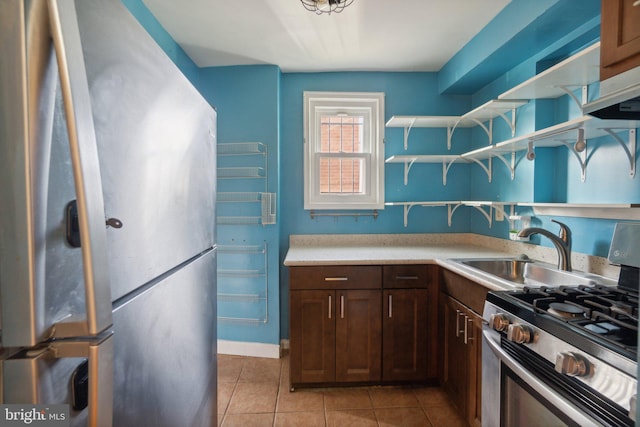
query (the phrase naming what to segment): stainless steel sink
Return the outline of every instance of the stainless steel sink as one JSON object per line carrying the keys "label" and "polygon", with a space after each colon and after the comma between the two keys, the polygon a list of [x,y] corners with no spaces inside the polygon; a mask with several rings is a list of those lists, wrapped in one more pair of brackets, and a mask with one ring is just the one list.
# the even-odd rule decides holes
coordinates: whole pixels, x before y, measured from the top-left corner
{"label": "stainless steel sink", "polygon": [[599,276],[577,271],[570,272],[559,270],[553,265],[528,259],[519,258],[491,258],[461,259],[455,260],[463,265],[503,280],[510,282],[515,286],[566,286],[589,285],[598,284],[615,285],[615,281]]}
{"label": "stainless steel sink", "polygon": [[517,283],[524,284],[524,279],[525,267],[533,262],[531,260],[515,259],[476,259],[460,260],[461,263],[509,281]]}

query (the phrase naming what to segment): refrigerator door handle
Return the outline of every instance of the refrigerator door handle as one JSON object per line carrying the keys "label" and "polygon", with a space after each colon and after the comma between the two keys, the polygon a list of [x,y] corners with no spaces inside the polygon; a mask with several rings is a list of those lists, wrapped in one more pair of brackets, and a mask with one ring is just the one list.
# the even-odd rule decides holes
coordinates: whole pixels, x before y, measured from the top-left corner
{"label": "refrigerator door handle", "polygon": [[105,215],[98,152],[87,77],[82,49],[75,5],[73,0],[48,0],[51,31],[56,53],[61,83],[61,87],[66,117],[77,203],[78,226],[80,230],[85,289],[86,320],[65,322],[54,325],[53,337],[65,337],[95,335],[108,328],[112,323],[111,293],[108,272]]}
{"label": "refrigerator door handle", "polygon": [[2,369],[2,377],[4,393],[0,403],[42,404],[47,402],[40,402],[40,385],[41,377],[40,366],[46,365],[45,361],[52,358],[56,359],[86,357],[88,361],[88,426],[112,426],[113,408],[113,333],[109,331],[92,340],[57,340],[39,350],[30,350],[4,361]]}

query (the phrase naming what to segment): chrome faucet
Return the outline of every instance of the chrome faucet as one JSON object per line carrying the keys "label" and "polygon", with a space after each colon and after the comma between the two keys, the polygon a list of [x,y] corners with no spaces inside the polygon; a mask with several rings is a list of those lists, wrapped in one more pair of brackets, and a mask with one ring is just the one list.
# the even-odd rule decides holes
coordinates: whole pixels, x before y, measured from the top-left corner
{"label": "chrome faucet", "polygon": [[534,234],[540,234],[550,239],[554,245],[558,253],[558,269],[568,271],[572,271],[571,260],[571,232],[567,225],[552,219],[551,221],[556,223],[561,227],[559,234],[558,236],[544,229],[533,227],[523,229],[518,234],[519,237],[528,237]]}

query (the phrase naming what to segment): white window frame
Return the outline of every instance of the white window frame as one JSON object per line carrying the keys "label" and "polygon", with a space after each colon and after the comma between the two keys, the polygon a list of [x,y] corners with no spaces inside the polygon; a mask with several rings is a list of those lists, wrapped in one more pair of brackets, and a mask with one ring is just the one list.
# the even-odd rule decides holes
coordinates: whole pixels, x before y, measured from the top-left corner
{"label": "white window frame", "polygon": [[[311,92],[305,91],[303,95],[304,139],[304,210],[328,210],[384,209],[384,92]],[[365,117],[363,129],[363,154],[356,156],[364,159],[364,192],[360,194],[320,194],[320,158],[324,156],[320,151],[320,118],[322,114],[356,115]]]}

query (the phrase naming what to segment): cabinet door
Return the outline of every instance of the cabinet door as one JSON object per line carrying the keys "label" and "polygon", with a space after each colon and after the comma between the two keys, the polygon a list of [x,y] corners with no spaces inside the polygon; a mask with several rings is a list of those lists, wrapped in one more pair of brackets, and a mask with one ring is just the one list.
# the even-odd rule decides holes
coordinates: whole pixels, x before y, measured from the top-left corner
{"label": "cabinet door", "polygon": [[299,291],[290,291],[290,380],[292,384],[303,383],[326,383],[335,381],[335,292],[326,290],[309,290]]}
{"label": "cabinet door", "polygon": [[640,65],[640,9],[640,4],[636,5],[635,0],[607,0],[602,2],[601,11],[601,61],[600,80],[604,80],[615,75]]}
{"label": "cabinet door", "polygon": [[464,307],[456,301],[449,297],[444,296],[443,309],[444,333],[443,358],[444,360],[443,373],[443,385],[449,396],[455,405],[466,415],[466,409],[468,405],[469,385],[469,362],[468,349],[464,342],[464,327],[466,311]]}
{"label": "cabinet door", "polygon": [[338,290],[336,294],[336,350],[335,354],[336,364],[336,382],[352,382],[379,381],[381,377],[381,292],[377,290]]}
{"label": "cabinet door", "polygon": [[423,381],[428,378],[427,371],[429,345],[428,340],[428,318],[430,303],[427,289],[400,289],[396,290],[385,290],[383,296],[383,347],[382,380],[387,381]]}
{"label": "cabinet door", "polygon": [[481,407],[482,385],[482,345],[481,341],[482,333],[482,317],[468,309],[467,314],[467,325],[468,335],[467,340],[468,344],[469,364],[468,413],[467,420],[470,426],[481,426]]}

